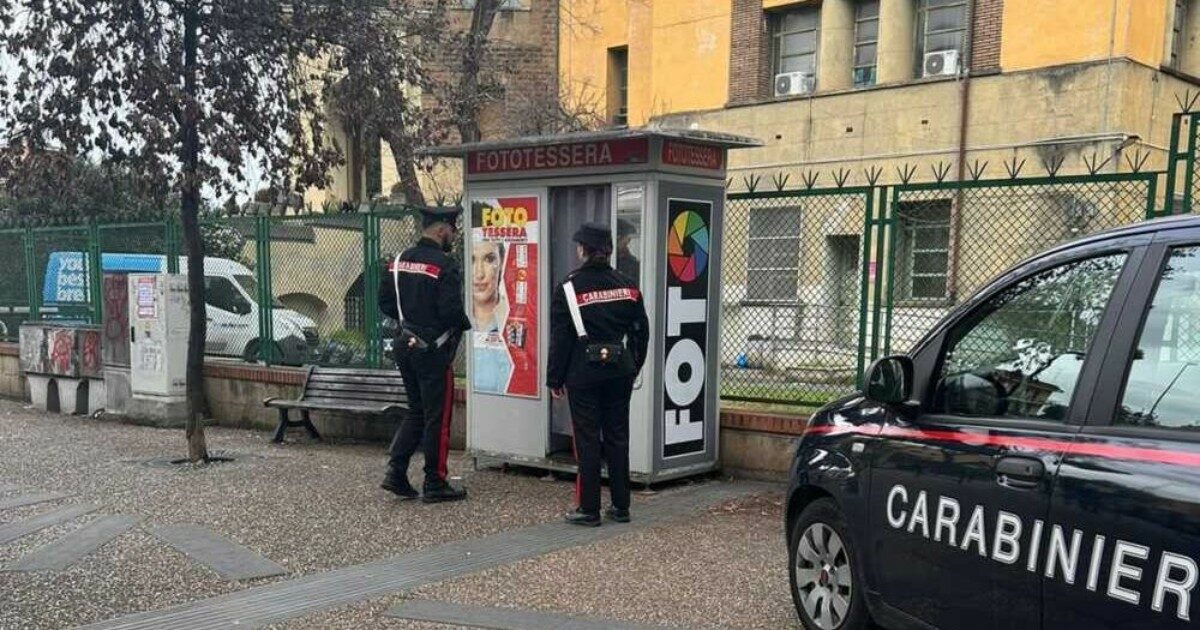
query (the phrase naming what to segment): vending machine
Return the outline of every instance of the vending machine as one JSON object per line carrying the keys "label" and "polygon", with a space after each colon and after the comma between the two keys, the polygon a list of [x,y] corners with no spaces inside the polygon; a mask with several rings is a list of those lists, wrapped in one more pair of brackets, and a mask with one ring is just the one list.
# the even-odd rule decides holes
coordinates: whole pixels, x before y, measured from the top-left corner
{"label": "vending machine", "polygon": [[128,406],[128,415],[160,424],[178,425],[186,421],[186,365],[189,330],[189,303],[186,277],[176,274],[131,274],[127,277],[130,347],[129,352],[131,395]]}
{"label": "vending machine", "polygon": [[596,220],[614,227],[614,266],[639,284],[651,322],[651,344],[646,366],[637,380],[631,406],[630,447],[631,477],[647,483],[716,469],[719,459],[719,387],[720,247],[728,150],[759,145],[751,138],[691,130],[644,129],[561,135],[438,148],[428,154],[463,159],[466,248],[464,259],[465,293],[474,329],[467,335],[467,447],[481,463],[500,461],[563,471],[574,471],[569,410],[565,400],[553,400],[544,386],[549,342],[549,303],[555,287],[579,264],[572,236],[582,223]]}

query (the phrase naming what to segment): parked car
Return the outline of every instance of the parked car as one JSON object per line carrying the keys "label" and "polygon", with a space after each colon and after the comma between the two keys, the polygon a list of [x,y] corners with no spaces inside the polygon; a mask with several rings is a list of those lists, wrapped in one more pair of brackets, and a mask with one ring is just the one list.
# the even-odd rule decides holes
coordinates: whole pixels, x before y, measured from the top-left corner
{"label": "parked car", "polygon": [[880,358],[865,374],[865,391],[834,402],[813,415],[797,447],[787,499],[786,525],[792,598],[805,626],[818,630],[866,629],[874,621],[887,628],[1193,629],[1200,620],[1200,276],[1200,216],[1159,220],[1097,234],[1050,250],[1008,270],[931,329],[908,355]]}
{"label": "parked car", "polygon": [[[223,258],[205,257],[206,310],[208,319],[206,354],[241,357],[248,361],[256,361],[260,355],[258,287],[254,272],[238,262]],[[71,317],[88,304],[87,259],[82,252],[52,252],[49,256],[43,282],[43,312],[50,316]],[[283,364],[305,364],[318,341],[317,328],[314,321],[276,301],[272,304],[273,338],[275,355]],[[166,256],[104,252],[101,256],[102,272],[135,273],[158,273],[166,271]],[[187,258],[179,257],[179,273],[187,273]]]}

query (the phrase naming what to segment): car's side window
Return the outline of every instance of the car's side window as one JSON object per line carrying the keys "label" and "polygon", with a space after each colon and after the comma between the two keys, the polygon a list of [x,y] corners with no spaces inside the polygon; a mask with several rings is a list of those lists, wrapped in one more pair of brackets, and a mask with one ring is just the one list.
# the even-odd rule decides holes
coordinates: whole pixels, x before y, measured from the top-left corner
{"label": "car's side window", "polygon": [[1147,426],[1200,431],[1200,246],[1173,248],[1163,270],[1155,294],[1145,318],[1128,375],[1122,402],[1113,423],[1118,425]]}
{"label": "car's side window", "polygon": [[206,294],[206,302],[210,305],[222,310],[241,315],[248,314],[251,309],[249,303],[228,279],[221,277],[205,276]]}
{"label": "car's side window", "polygon": [[1026,278],[998,292],[952,329],[936,386],[932,412],[942,414],[1064,421],[1088,349],[1095,334],[1127,256],[1123,253],[1070,262]]}

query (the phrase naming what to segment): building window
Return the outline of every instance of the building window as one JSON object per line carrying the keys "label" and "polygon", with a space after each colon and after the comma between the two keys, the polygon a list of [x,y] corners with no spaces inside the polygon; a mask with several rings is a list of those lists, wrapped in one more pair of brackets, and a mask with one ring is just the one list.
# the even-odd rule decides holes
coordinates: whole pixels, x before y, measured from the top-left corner
{"label": "building window", "polygon": [[900,298],[908,300],[942,300],[947,298],[950,239],[950,220],[951,200],[945,199],[902,203],[898,209],[899,225],[897,258]]}
{"label": "building window", "polygon": [[878,46],[879,18],[879,0],[861,0],[856,6],[853,82],[856,87],[861,87],[874,85],[876,81],[876,73]]}
{"label": "building window", "polygon": [[[917,24],[917,48],[918,76],[924,77],[944,75],[957,75],[961,70],[964,62],[963,55],[967,25],[967,0],[920,0]],[[932,57],[933,53],[947,53]]]}
{"label": "building window", "polygon": [[1178,70],[1182,67],[1183,52],[1187,37],[1186,27],[1188,18],[1188,8],[1189,0],[1175,0],[1172,27],[1170,57],[1167,65]]}
{"label": "building window", "polygon": [[608,54],[609,58],[608,81],[609,108],[608,117],[612,124],[619,126],[628,125],[628,47],[610,48]]}
{"label": "building window", "polygon": [[801,208],[794,207],[758,208],[750,211],[748,247],[746,299],[752,301],[779,302],[793,302],[797,301],[802,224]]}
{"label": "building window", "polygon": [[[815,7],[808,7],[801,9],[769,13],[771,39],[772,76],[788,73],[801,72],[815,78],[817,63],[817,53],[819,37],[819,9]],[[810,79],[807,84],[797,86],[786,93],[805,93],[812,90],[814,79]]]}

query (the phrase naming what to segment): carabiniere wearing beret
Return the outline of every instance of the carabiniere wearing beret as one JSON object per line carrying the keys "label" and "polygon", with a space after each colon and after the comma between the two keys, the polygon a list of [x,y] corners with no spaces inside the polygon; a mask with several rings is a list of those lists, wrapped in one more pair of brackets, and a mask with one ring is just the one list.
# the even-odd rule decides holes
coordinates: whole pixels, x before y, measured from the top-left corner
{"label": "carabiniere wearing beret", "polygon": [[608,224],[586,223],[573,235],[581,265],[556,287],[551,304],[551,334],[547,383],[555,398],[569,397],[578,467],[576,487],[577,509],[566,517],[568,523],[586,526],[600,526],[601,491],[600,486],[601,457],[605,460],[609,474],[612,506],[605,512],[611,521],[628,522],[630,518],[629,459],[629,413],[634,381],[645,362],[649,338],[649,322],[637,281],[613,269],[609,262],[613,251],[612,232]]}

